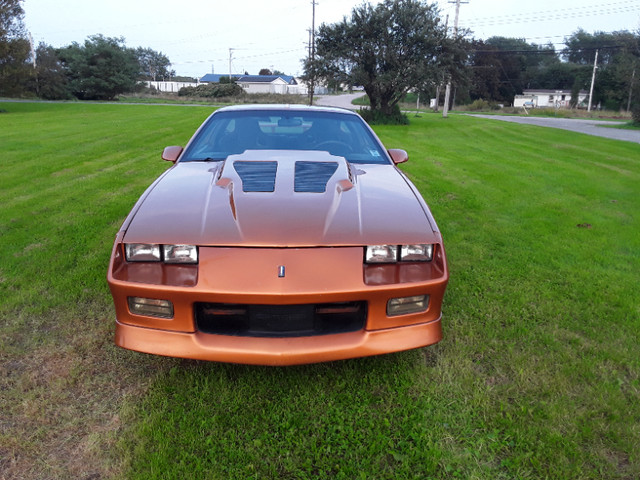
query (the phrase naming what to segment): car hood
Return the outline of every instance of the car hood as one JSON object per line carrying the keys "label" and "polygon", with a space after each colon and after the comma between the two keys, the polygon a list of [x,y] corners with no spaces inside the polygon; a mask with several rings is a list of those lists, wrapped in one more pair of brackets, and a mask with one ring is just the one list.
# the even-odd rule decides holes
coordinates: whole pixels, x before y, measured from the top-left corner
{"label": "car hood", "polygon": [[133,243],[190,244],[205,246],[299,247],[379,244],[432,243],[440,240],[427,207],[403,175],[393,165],[351,164],[344,159],[324,152],[294,151],[247,151],[242,154],[229,156],[226,161],[177,163],[146,191],[125,223],[125,241]]}

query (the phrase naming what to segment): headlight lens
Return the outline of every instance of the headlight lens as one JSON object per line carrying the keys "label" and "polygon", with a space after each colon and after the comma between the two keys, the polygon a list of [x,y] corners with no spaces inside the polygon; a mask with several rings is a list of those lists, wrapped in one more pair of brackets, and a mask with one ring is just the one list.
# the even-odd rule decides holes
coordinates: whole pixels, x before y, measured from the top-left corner
{"label": "headlight lens", "polygon": [[365,247],[365,263],[386,263],[407,262],[427,262],[433,260],[434,244],[408,244],[406,245],[375,245]]}
{"label": "headlight lens", "polygon": [[148,262],[159,261],[161,260],[160,249],[160,245],[156,244],[148,244],[133,243],[129,244],[125,244],[125,253],[127,261],[134,262]]}
{"label": "headlight lens", "polygon": [[197,246],[191,245],[167,245],[153,244],[131,243],[125,243],[125,252],[126,260],[130,262],[158,262],[163,261],[167,263],[192,264],[198,263],[198,250]]}
{"label": "headlight lens", "polygon": [[397,261],[397,245],[376,245],[372,246],[367,246],[365,250],[365,263],[393,263]]}
{"label": "headlight lens", "polygon": [[198,250],[196,246],[192,245],[163,245],[163,252],[165,263],[198,263]]}
{"label": "headlight lens", "polygon": [[412,244],[410,245],[402,245],[400,257],[401,261],[431,261],[433,254],[433,244]]}

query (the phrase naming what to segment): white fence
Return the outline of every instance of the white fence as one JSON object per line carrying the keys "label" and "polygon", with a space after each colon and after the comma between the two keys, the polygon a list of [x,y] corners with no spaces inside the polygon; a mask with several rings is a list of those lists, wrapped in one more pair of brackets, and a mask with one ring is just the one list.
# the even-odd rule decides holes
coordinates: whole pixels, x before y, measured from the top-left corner
{"label": "white fence", "polygon": [[158,91],[170,93],[177,93],[181,88],[190,86],[195,87],[199,85],[199,83],[187,82],[148,81],[147,81],[146,82],[147,87],[157,89]]}

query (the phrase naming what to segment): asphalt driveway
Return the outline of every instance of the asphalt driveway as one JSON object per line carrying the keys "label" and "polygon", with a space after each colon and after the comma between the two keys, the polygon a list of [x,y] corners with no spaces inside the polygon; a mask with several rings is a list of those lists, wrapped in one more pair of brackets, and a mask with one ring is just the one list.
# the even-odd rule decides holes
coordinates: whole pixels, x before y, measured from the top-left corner
{"label": "asphalt driveway", "polygon": [[630,130],[607,127],[603,125],[611,126],[622,125],[627,122],[595,120],[589,119],[574,119],[558,118],[491,115],[471,114],[471,116],[489,119],[554,128],[562,129],[576,132],[618,140],[640,143],[640,130]]}
{"label": "asphalt driveway", "polygon": [[348,94],[330,95],[319,95],[315,96],[315,104],[321,106],[338,107],[347,109],[352,110],[359,110],[360,106],[353,105],[351,102],[355,99],[363,96],[366,94],[363,92],[359,92],[355,93]]}

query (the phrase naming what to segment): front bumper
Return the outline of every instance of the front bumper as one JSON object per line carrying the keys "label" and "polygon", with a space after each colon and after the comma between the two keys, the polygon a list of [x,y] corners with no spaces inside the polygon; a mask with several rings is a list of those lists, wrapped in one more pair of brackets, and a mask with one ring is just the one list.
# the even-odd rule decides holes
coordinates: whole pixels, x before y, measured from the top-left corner
{"label": "front bumper", "polygon": [[[149,265],[127,263],[123,257],[120,234],[114,248],[108,275],[108,281],[117,311],[116,344],[127,349],[160,355],[236,363],[279,365],[303,364],[382,354],[427,346],[441,340],[441,309],[448,276],[444,249],[438,244],[433,261],[423,265],[363,266],[363,247],[309,248],[216,248],[200,247],[199,266]],[[364,327],[357,331],[309,336],[267,337],[222,335],[197,331],[193,306],[198,302],[275,305],[295,305],[340,302],[366,302],[367,315]],[[127,297],[138,297],[170,300],[174,308],[174,318],[166,319],[132,314],[128,306]],[[428,309],[405,315],[387,316],[387,303],[390,298],[415,296],[429,295]],[[285,277],[279,276],[280,266],[285,266]]]}
{"label": "front bumper", "polygon": [[283,366],[314,363],[377,355],[413,349],[435,344],[442,339],[441,322],[439,318],[434,322],[374,331],[362,331],[340,334],[309,337],[279,338],[235,337],[199,333],[187,333],[164,331],[116,323],[115,343],[120,347],[141,352],[174,357],[234,363],[276,366]]}

